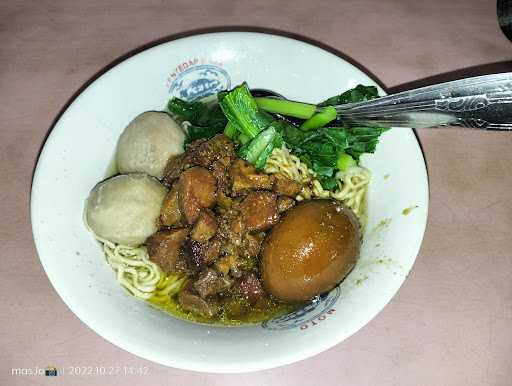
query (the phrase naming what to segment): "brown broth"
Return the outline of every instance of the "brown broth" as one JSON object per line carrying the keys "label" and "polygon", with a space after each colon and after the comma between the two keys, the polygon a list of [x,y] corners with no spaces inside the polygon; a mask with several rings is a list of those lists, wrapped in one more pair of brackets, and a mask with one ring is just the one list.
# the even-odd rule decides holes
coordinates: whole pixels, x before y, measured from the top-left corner
{"label": "brown broth", "polygon": [[270,296],[266,296],[253,305],[243,305],[242,300],[240,303],[242,309],[240,313],[235,316],[226,306],[222,305],[219,313],[211,318],[201,315],[199,315],[183,310],[177,301],[175,297],[170,297],[168,301],[164,303],[147,300],[150,304],[160,310],[180,319],[204,324],[208,324],[228,326],[253,325],[258,324],[264,321],[290,313],[304,306],[305,303],[284,302],[276,299]]}

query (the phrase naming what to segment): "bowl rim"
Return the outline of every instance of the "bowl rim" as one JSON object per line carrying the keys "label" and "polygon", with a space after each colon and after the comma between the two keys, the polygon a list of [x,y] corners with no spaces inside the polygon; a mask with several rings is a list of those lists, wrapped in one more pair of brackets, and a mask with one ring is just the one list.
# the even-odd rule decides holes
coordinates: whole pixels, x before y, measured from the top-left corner
{"label": "bowl rim", "polygon": [[[296,41],[308,46],[314,47],[334,56],[340,61],[348,63],[380,86],[385,92],[385,88],[380,80],[369,71],[350,57],[323,43],[295,34],[277,30],[257,29],[252,30],[232,28],[227,28],[213,31],[206,29],[188,33],[178,34],[173,37],[158,40],[135,49],[113,61],[97,72],[78,89],[66,102],[54,119],[41,143],[36,159],[31,181],[30,201],[30,218],[34,244],[40,262],[52,286],[64,303],[79,320],[107,341],[138,357],[170,367],[197,372],[226,373],[241,373],[250,372],[273,368],[297,362],[314,356],[333,347],[354,334],[375,318],[400,290],[406,278],[401,283],[388,302],[378,309],[373,316],[349,335],[338,336],[335,330],[331,332],[331,339],[318,344],[313,343],[299,352],[291,352],[287,355],[283,355],[280,359],[265,360],[241,367],[218,368],[207,364],[187,361],[174,357],[172,363],[154,355],[150,351],[138,345],[127,342],[112,335],[109,331],[99,327],[97,323],[78,311],[64,291],[58,289],[54,282],[52,273],[39,252],[38,241],[38,231],[34,219],[36,210],[33,197],[37,194],[37,182],[41,172],[39,166],[45,156],[46,146],[52,139],[55,134],[54,129],[65,114],[78,100],[80,95],[103,76],[137,55],[175,41],[213,35],[228,35],[243,34],[249,36],[262,36],[267,38]],[[425,155],[417,133],[414,129],[410,129],[415,138],[415,143],[421,153],[426,179],[425,223],[421,233],[421,237],[411,268],[413,268],[422,246],[427,226],[430,201],[430,180]]]}

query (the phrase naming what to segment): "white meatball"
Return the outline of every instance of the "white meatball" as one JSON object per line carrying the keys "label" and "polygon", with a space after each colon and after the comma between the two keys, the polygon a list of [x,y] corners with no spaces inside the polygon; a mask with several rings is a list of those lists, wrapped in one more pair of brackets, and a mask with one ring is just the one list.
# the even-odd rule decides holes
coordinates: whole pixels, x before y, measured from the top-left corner
{"label": "white meatball", "polygon": [[166,164],[169,158],[183,152],[184,140],[185,135],[180,125],[167,114],[162,112],[149,111],[141,114],[137,117],[125,128],[118,141],[116,157],[118,169],[121,173],[142,172],[158,178],[162,178]]}
{"label": "white meatball", "polygon": [[148,237],[157,231],[157,221],[163,200],[167,192],[166,188],[156,179],[145,174],[138,173],[134,174],[119,175],[106,180],[96,185],[90,194],[86,204],[86,221],[93,232],[98,236],[115,243],[132,246],[143,244]]}

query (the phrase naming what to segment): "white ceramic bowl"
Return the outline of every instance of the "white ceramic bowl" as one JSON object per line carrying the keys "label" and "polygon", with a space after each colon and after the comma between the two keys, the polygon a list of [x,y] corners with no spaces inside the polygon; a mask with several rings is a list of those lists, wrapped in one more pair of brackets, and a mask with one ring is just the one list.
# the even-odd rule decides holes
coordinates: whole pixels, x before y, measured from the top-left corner
{"label": "white ceramic bowl", "polygon": [[[252,327],[225,328],[200,325],[176,319],[132,297],[118,285],[97,244],[82,222],[84,202],[91,188],[104,177],[112,158],[118,137],[124,128],[136,115],[147,110],[163,109],[170,96],[193,98],[247,81],[250,87],[275,90],[290,99],[317,102],[358,84],[375,84],[370,78],[352,65],[325,50],[293,39],[258,33],[226,32],[200,35],[168,42],[146,50],[122,62],[97,79],[78,96],[60,118],[48,138],[40,156],[34,177],[31,201],[32,226],[38,254],[50,281],[69,308],[85,323],[104,338],[127,351],[156,362],[177,368],[210,372],[243,372],[275,367],[310,357],[339,343],[364,326],[389,302],[405,279],[415,260],[425,230],[428,206],[428,181],[422,153],[411,129],[392,129],[384,134],[375,154],[363,156],[363,162],[373,173],[369,197],[369,219],[360,261],[347,279],[321,302],[291,316]],[[406,216],[403,209],[415,207]]]}

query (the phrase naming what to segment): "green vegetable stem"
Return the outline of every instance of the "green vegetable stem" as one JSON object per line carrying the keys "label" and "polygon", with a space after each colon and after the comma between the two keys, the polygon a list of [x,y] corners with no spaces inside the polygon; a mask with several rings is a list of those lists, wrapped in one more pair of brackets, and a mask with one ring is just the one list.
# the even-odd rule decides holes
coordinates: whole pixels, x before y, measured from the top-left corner
{"label": "green vegetable stem", "polygon": [[258,110],[258,107],[245,82],[243,84],[235,88],[223,96],[219,103],[222,110],[230,123],[240,130],[241,133],[251,138],[256,137],[260,131],[264,130],[273,120],[273,117],[263,113]]}
{"label": "green vegetable stem", "polygon": [[239,156],[244,159],[248,162],[254,165],[262,153],[266,150],[268,145],[272,145],[274,138],[277,133],[275,127],[269,127],[261,132],[252,140],[241,147],[238,152]]}
{"label": "green vegetable stem", "polygon": [[252,139],[248,136],[242,133],[238,136],[238,139],[241,144],[245,144],[251,140]]}
{"label": "green vegetable stem", "polygon": [[235,139],[238,133],[238,131],[234,125],[230,122],[228,122],[225,127],[224,132],[225,135],[231,139]]}
{"label": "green vegetable stem", "polygon": [[335,107],[329,106],[317,113],[303,123],[300,127],[303,130],[307,130],[316,129],[324,126],[335,119],[336,119],[337,113]]}
{"label": "green vegetable stem", "polygon": [[297,118],[303,119],[307,119],[311,118],[314,114],[316,109],[315,105],[300,102],[296,102],[283,99],[267,97],[259,97],[254,99],[258,107],[266,111],[271,113],[275,113]]}
{"label": "green vegetable stem", "polygon": [[338,158],[336,163],[337,169],[343,172],[347,171],[349,168],[357,165],[356,161],[348,154],[343,152],[338,153]]}

